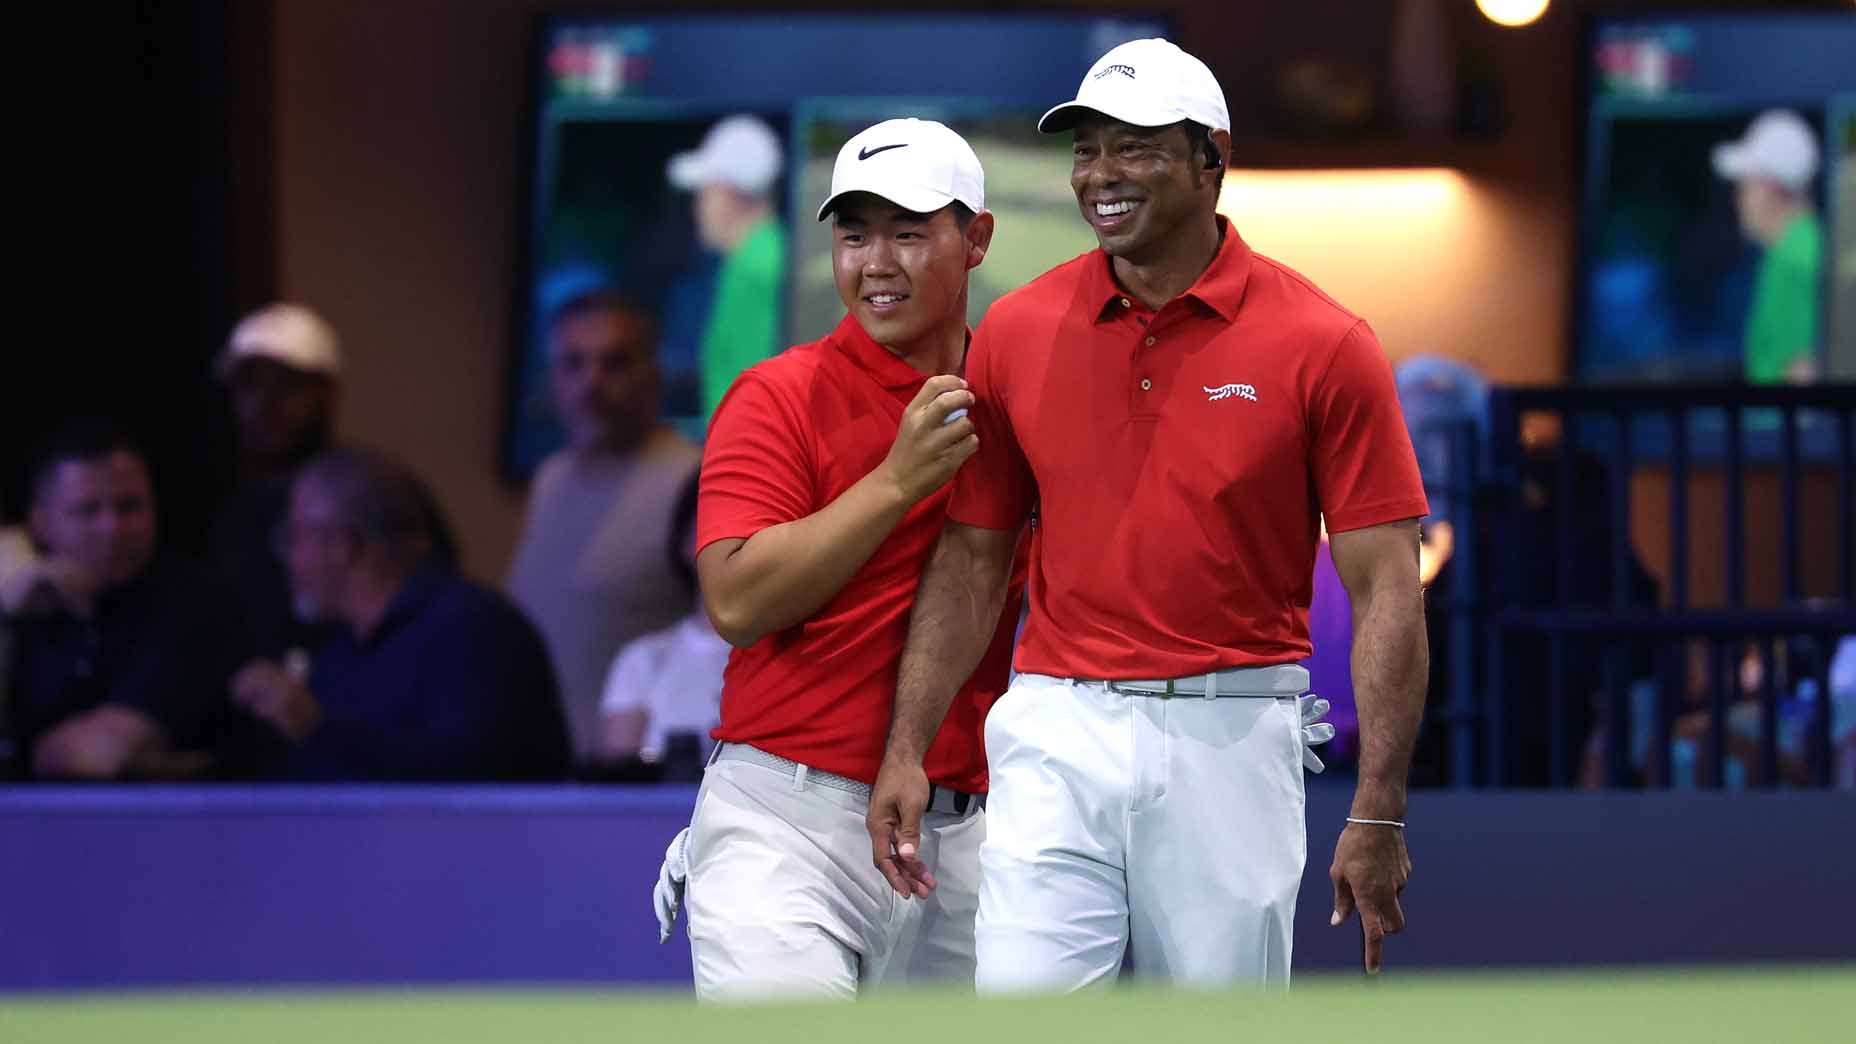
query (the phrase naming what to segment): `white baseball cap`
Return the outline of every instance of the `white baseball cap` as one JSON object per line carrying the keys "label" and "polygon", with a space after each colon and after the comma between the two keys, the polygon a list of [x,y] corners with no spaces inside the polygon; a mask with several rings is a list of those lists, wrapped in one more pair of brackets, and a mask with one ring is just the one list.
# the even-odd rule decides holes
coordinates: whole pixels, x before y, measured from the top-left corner
{"label": "white baseball cap", "polygon": [[783,164],[783,150],[777,135],[766,122],[752,115],[739,114],[722,118],[710,128],[697,149],[672,156],[667,165],[667,179],[678,189],[689,191],[708,184],[725,183],[747,193],[759,194],[770,190],[778,178]]}
{"label": "white baseball cap", "polygon": [[1714,170],[1723,178],[1735,180],[1754,175],[1769,176],[1795,191],[1807,190],[1818,169],[1818,145],[1815,134],[1805,120],[1789,110],[1773,109],[1762,113],[1755,118],[1739,140],[1717,145],[1712,154]]}
{"label": "white baseball cap", "polygon": [[268,359],[303,372],[333,377],[340,372],[340,357],[337,337],[331,325],[311,309],[296,304],[274,303],[248,315],[235,326],[218,364],[219,376],[226,376],[240,361],[257,358]]}
{"label": "white baseball cap", "polygon": [[818,210],[818,220],[824,220],[838,201],[848,193],[869,192],[916,213],[931,213],[957,201],[976,213],[984,210],[984,175],[979,159],[965,139],[942,123],[912,118],[882,121],[852,137],[839,151],[833,170],[831,193]]}
{"label": "white baseball cap", "polygon": [[1049,133],[1069,130],[1090,113],[1099,113],[1128,124],[1146,127],[1159,127],[1190,120],[1215,130],[1230,131],[1230,121],[1223,91],[1206,64],[1166,39],[1151,38],[1127,42],[1115,47],[1099,58],[1082,80],[1074,100],[1049,109],[1038,122],[1039,131]]}

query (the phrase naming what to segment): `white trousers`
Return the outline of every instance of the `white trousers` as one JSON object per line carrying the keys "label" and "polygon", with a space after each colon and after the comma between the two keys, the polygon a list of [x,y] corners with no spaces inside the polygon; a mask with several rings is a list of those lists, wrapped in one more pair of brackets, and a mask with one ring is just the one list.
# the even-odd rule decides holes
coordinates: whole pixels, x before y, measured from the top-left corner
{"label": "white trousers", "polygon": [[686,906],[698,1000],[845,997],[898,982],[956,982],[969,987],[975,978],[974,925],[978,902],[979,850],[986,828],[986,814],[975,807],[964,816],[931,812],[923,817],[922,857],[935,872],[938,886],[928,899],[905,899],[895,893],[875,867],[866,826],[868,799],[756,763],[722,760],[709,765],[700,788],[689,837]]}
{"label": "white trousers", "polygon": [[1287,987],[1290,969],[1293,913],[1307,852],[1299,711],[1294,698],[1141,697],[1109,691],[1103,684],[1024,674],[992,709],[985,726],[991,785],[976,936],[978,985],[981,991],[1072,990],[1114,981],[1131,942],[1136,974],[1186,985]]}

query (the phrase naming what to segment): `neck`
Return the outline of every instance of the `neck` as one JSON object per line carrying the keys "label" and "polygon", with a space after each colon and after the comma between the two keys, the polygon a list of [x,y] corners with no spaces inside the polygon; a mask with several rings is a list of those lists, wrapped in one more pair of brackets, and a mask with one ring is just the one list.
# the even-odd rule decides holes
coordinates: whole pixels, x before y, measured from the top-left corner
{"label": "neck", "polygon": [[732,225],[725,230],[723,252],[732,252],[740,246],[755,228],[770,216],[771,210],[767,205],[755,205],[743,211]]}
{"label": "neck", "polygon": [[967,329],[965,321],[967,295],[964,288],[958,298],[957,310],[952,312],[948,320],[936,326],[919,338],[906,344],[884,346],[914,369],[929,376],[959,373],[963,366],[967,345]]}
{"label": "neck", "polygon": [[388,609],[406,581],[408,575],[382,572],[364,571],[356,574],[350,585],[341,616],[358,640],[365,641],[378,629]]}
{"label": "neck", "polygon": [[1158,252],[1149,257],[1112,256],[1112,271],[1122,287],[1148,307],[1156,310],[1192,287],[1215,258],[1221,244],[1220,228],[1215,215],[1207,215],[1203,220],[1195,219],[1183,224],[1172,234],[1162,237]]}
{"label": "neck", "polygon": [[1786,231],[1805,208],[1800,205],[1788,205],[1775,212],[1760,238],[1762,246],[1770,248],[1782,239]]}

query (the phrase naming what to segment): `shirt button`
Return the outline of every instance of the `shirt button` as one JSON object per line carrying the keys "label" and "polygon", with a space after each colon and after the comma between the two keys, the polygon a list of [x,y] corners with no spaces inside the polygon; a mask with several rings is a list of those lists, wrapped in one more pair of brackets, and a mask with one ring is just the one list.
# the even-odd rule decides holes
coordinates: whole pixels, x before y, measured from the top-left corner
{"label": "shirt button", "polygon": [[1156,342],[1156,338],[1153,336],[1149,336],[1145,338],[1144,344],[1147,346],[1153,346]]}
{"label": "shirt button", "polygon": [[1125,308],[1131,307],[1131,301],[1127,298],[1124,297],[1120,299],[1120,305]]}
{"label": "shirt button", "polygon": [[1152,384],[1150,379],[1143,378],[1140,383],[1140,386],[1143,391],[1151,390]]}

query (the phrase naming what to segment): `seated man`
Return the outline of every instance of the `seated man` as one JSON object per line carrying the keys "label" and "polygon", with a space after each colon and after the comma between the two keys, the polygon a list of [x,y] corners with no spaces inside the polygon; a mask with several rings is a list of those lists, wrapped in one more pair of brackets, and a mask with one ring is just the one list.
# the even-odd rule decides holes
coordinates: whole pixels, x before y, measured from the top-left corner
{"label": "seated man", "polygon": [[199,775],[214,767],[208,750],[220,742],[224,689],[240,634],[193,566],[156,555],[156,507],[146,459],[126,433],[104,422],[79,421],[62,428],[44,443],[32,466],[28,526],[33,552],[10,554],[4,603],[13,645],[5,705],[19,774],[42,778],[110,779],[125,776]]}
{"label": "seated man", "polygon": [[265,774],[275,778],[331,780],[504,780],[557,778],[567,766],[566,737],[555,680],[540,637],[524,616],[503,597],[466,580],[434,558],[431,502],[419,481],[402,468],[372,453],[338,449],[306,463],[292,486],[288,515],[277,537],[299,614],[335,625],[333,635],[310,660],[255,660],[238,673],[231,687],[234,701],[273,729],[283,751],[269,760]]}
{"label": "seated man", "polygon": [[[647,762],[663,761],[670,737],[683,732],[697,735],[702,753],[707,753],[709,731],[718,724],[723,677],[731,647],[717,632],[700,603],[685,618],[665,629],[637,638],[622,649],[612,664],[602,703],[601,754],[608,758],[640,757]],[[674,509],[669,560],[690,586],[695,587],[695,519],[698,483],[693,475]]]}

